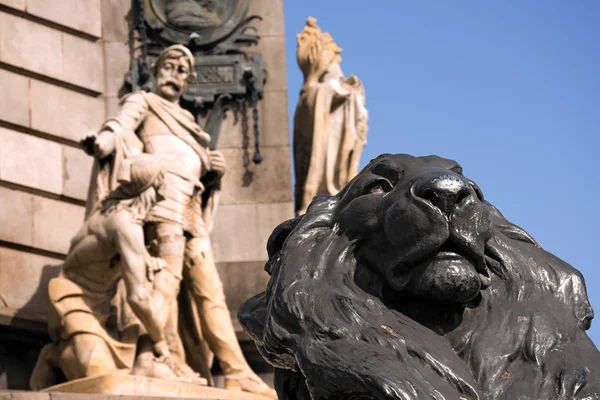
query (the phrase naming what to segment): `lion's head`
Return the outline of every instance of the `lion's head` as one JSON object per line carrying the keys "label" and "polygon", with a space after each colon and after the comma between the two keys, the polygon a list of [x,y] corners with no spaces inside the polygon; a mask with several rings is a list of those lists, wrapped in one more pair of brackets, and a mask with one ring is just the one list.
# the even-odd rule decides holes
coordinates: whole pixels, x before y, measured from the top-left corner
{"label": "lion's head", "polygon": [[596,392],[598,384],[589,376],[600,363],[598,352],[585,333],[593,316],[582,278],[576,270],[543,250],[525,231],[507,221],[493,206],[484,200],[480,187],[464,176],[458,163],[435,156],[383,155],[370,162],[338,195],[316,197],[305,215],[279,225],[268,242],[269,260],[265,268],[272,276],[266,291],[247,301],[240,310],[239,320],[255,341],[263,356],[276,367],[276,386],[281,399],[440,399],[553,398],[560,395],[583,398]]}

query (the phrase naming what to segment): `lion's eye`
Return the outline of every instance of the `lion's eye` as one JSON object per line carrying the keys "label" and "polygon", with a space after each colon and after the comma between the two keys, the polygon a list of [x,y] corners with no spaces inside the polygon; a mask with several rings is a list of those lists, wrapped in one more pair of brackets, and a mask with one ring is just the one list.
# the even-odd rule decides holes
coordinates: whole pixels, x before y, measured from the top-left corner
{"label": "lion's eye", "polygon": [[382,186],[380,185],[376,185],[372,187],[371,187],[369,192],[373,194],[380,194],[385,193]]}
{"label": "lion's eye", "polygon": [[379,179],[372,182],[368,185],[366,187],[363,193],[364,194],[384,194],[388,192],[392,189],[392,186],[390,182],[384,179]]}
{"label": "lion's eye", "polygon": [[462,167],[461,167],[457,165],[458,166],[455,166],[449,169],[452,171],[460,175],[463,175],[463,171]]}
{"label": "lion's eye", "polygon": [[473,188],[477,196],[480,201],[484,201],[484,198],[483,193],[479,186],[475,183],[474,182],[469,180],[469,182]]}

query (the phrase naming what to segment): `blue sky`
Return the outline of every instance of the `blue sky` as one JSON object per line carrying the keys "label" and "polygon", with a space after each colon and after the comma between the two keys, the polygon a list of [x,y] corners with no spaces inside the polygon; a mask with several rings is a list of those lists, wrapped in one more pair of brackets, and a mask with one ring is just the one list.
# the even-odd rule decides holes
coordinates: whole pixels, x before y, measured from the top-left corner
{"label": "blue sky", "polygon": [[[344,0],[285,0],[285,15],[290,121],[293,115],[302,80],[296,61],[296,34],[301,31],[309,15],[315,17],[323,31],[330,32],[343,51],[342,67],[346,75],[355,74],[364,82],[370,116],[368,143],[363,154],[362,165],[381,153],[435,154],[457,160],[467,175],[480,185],[487,199],[498,207],[508,219],[524,228],[546,249],[578,268],[584,274],[592,304],[600,316],[600,274],[597,263],[600,235],[600,190],[598,160],[600,137],[600,2],[594,0],[462,1]],[[600,344],[600,321],[594,321],[589,335]]]}

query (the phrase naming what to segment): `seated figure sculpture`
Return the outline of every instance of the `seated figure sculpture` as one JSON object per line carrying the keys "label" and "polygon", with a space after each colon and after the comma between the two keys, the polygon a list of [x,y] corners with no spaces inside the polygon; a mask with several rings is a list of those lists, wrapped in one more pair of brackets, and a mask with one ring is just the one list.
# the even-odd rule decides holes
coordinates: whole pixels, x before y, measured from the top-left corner
{"label": "seated figure sculpture", "polygon": [[111,319],[112,303],[116,297],[118,283],[122,279],[125,284],[127,302],[151,338],[155,352],[161,359],[164,373],[174,376],[169,367],[171,356],[162,327],[158,323],[153,309],[151,293],[146,286],[146,281],[164,266],[164,261],[150,256],[146,250],[142,224],[147,213],[159,198],[158,190],[162,183],[164,174],[159,161],[152,156],[143,154],[129,160],[122,168],[127,171],[120,174],[120,186],[109,194],[86,221],[73,240],[59,276],[49,282],[50,307],[49,330],[53,343],[49,344],[42,350],[30,382],[32,389],[38,390],[55,384],[55,371],[58,367],[68,380],[112,373],[132,367],[135,358],[138,329],[133,325],[121,328]]}
{"label": "seated figure sculpture", "polygon": [[496,208],[484,199],[481,189],[464,175],[458,163],[435,156],[421,157],[385,154],[371,161],[338,195],[315,197],[306,214],[277,226],[268,242],[269,260],[265,268],[271,277],[266,291],[244,302],[238,316],[245,330],[251,335],[264,358],[275,367],[275,386],[280,400],[377,399],[600,399],[600,353],[585,332],[594,318],[582,276],[576,269],[541,248],[527,232],[506,220]]}

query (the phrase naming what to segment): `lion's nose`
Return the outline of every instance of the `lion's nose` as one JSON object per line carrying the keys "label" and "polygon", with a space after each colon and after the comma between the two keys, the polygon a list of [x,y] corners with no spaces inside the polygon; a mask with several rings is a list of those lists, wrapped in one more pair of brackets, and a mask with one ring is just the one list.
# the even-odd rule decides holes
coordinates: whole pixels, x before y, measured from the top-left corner
{"label": "lion's nose", "polygon": [[450,216],[462,204],[470,197],[475,195],[474,191],[469,184],[459,175],[447,170],[436,171],[438,170],[424,174],[412,186],[411,191],[414,196],[428,201],[433,205],[442,211],[443,214]]}

